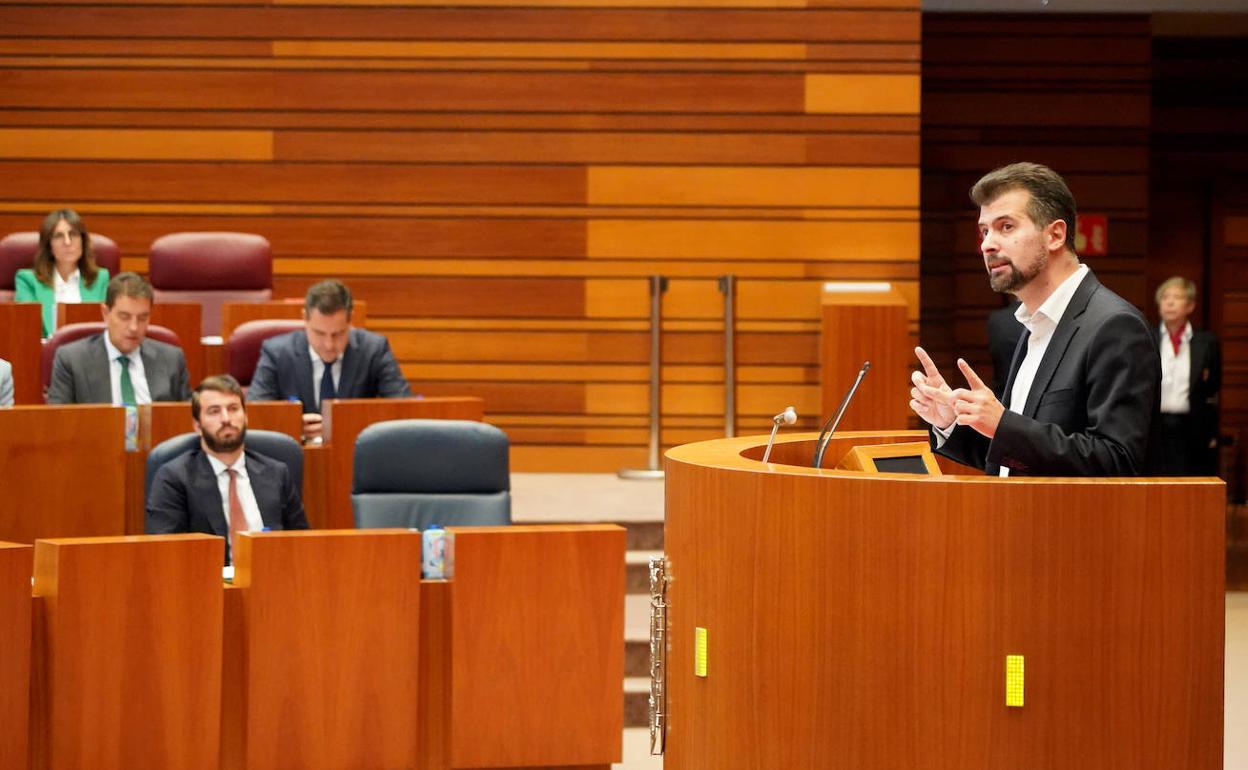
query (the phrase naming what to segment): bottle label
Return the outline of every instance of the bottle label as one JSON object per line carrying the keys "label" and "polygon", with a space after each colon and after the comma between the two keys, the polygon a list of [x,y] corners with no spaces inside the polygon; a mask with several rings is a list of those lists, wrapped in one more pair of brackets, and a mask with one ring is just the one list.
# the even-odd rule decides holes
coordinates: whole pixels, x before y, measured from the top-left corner
{"label": "bottle label", "polygon": [[422,574],[425,579],[445,579],[446,549],[446,530],[430,528],[424,531],[422,535]]}

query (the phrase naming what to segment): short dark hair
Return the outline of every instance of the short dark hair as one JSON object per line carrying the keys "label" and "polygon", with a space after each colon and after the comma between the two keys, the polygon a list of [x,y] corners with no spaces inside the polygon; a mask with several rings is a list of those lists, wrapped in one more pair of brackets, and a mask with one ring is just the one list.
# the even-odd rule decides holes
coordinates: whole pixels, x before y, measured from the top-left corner
{"label": "short dark hair", "polygon": [[94,284],[99,271],[95,258],[89,231],[78,213],[72,209],[56,209],[49,213],[42,222],[38,246],[33,261],[33,272],[38,280],[48,286],[55,286],[54,279],[55,261],[52,249],[53,233],[61,220],[65,220],[72,230],[79,232],[81,239],[81,253],[77,265],[80,275],[81,284],[85,287]]}
{"label": "short dark hair", "polygon": [[309,288],[305,297],[305,314],[310,316],[313,310],[317,311],[325,315],[332,315],[342,310],[346,311],[348,319],[351,315],[353,304],[351,292],[344,283],[335,279],[330,279],[316,283]]}
{"label": "short dark hair", "polygon": [[245,394],[239,382],[232,376],[228,374],[221,374],[207,377],[193,390],[191,398],[191,407],[193,418],[198,423],[200,416],[201,402],[201,394],[206,391],[211,391],[238,395],[245,410]]}
{"label": "short dark hair", "polygon": [[1027,215],[1042,229],[1060,218],[1067,225],[1065,245],[1071,252],[1075,253],[1077,214],[1075,199],[1062,177],[1050,168],[1040,164],[1028,162],[1020,162],[998,168],[983,176],[970,190],[970,197],[975,204],[982,207],[994,201],[1005,193],[1020,189],[1029,192],[1031,199],[1026,208]]}
{"label": "short dark hair", "polygon": [[133,272],[122,272],[111,278],[106,289],[105,304],[110,309],[114,306],[117,296],[123,296],[134,298],[144,298],[153,303],[154,297],[152,287],[143,277]]}

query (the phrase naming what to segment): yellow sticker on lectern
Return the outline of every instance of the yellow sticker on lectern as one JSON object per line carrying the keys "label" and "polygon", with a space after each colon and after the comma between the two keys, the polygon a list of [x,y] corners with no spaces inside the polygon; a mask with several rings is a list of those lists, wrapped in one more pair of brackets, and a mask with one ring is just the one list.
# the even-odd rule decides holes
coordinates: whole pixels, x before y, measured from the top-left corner
{"label": "yellow sticker on lectern", "polygon": [[1024,704],[1024,655],[1006,655],[1006,706],[1022,708]]}
{"label": "yellow sticker on lectern", "polygon": [[695,676],[702,677],[707,677],[707,629],[703,627],[695,627]]}

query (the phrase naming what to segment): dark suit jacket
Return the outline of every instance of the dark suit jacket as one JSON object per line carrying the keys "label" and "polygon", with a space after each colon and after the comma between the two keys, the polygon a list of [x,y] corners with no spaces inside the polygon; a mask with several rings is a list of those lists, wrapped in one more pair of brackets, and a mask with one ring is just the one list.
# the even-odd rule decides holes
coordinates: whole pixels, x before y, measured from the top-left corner
{"label": "dark suit jacket", "polygon": [[[1189,399],[1193,446],[1207,448],[1211,440],[1218,436],[1218,397],[1221,381],[1221,369],[1220,348],[1216,335],[1209,331],[1193,330],[1190,347]],[[1155,330],[1155,349],[1159,350],[1164,334],[1160,325]]]}
{"label": "dark suit jacket", "polygon": [[993,378],[991,387],[999,399],[1003,398],[1005,385],[1019,340],[1026,334],[1026,329],[1014,316],[1020,302],[1014,300],[1007,305],[996,310],[989,314],[987,323],[989,351],[993,362]]}
{"label": "dark suit jacket", "polygon": [[[305,414],[317,412],[317,392],[314,387],[307,334],[303,329],[267,339],[262,346],[259,361],[248,391],[248,400],[288,400],[295,398],[302,402]],[[345,353],[336,397],[343,398],[407,397],[411,395],[410,387],[404,378],[384,336],[361,329],[352,328]]]}
{"label": "dark suit jacket", "polygon": [[[1004,464],[1015,475],[1082,476],[1126,476],[1150,473],[1158,467],[1160,374],[1155,335],[1137,309],[1103,286],[1090,272],[1079,285],[1055,330],[1038,369],[1022,414],[1006,411],[992,440],[965,426],[957,426],[942,447],[936,451],[962,463],[983,469],[994,476]],[[1025,355],[1025,343],[1019,342],[1002,399],[1007,409],[1014,378]]]}
{"label": "dark suit jacket", "polygon": [[[47,403],[58,404],[112,403],[112,398],[108,354],[104,342],[104,331],[62,346],[56,350]],[[152,401],[189,401],[191,391],[184,354],[180,348],[149,338],[140,343],[140,353]]]}
{"label": "dark suit jacket", "polygon": [[[170,460],[155,473],[147,502],[145,528],[146,534],[163,534],[195,532],[226,537],[226,560],[228,564],[229,523],[224,512],[224,502],[207,456],[200,447]],[[289,469],[284,463],[247,449],[244,456],[249,481],[256,499],[264,526],[276,530],[309,528],[299,492],[293,483]]]}

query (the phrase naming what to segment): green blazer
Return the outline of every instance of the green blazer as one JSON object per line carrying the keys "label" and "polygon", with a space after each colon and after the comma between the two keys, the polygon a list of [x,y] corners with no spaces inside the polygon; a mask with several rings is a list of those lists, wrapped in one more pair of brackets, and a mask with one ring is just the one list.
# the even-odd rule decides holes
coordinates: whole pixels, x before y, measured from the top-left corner
{"label": "green blazer", "polygon": [[[17,271],[15,275],[15,302],[38,302],[42,304],[43,327],[42,333],[44,337],[50,336],[55,328],[55,293],[53,287],[48,286],[39,281],[34,274],[33,269],[25,268]],[[82,284],[80,290],[82,302],[104,302],[109,278],[108,270],[100,267],[96,279],[91,285]]]}

